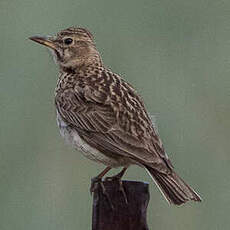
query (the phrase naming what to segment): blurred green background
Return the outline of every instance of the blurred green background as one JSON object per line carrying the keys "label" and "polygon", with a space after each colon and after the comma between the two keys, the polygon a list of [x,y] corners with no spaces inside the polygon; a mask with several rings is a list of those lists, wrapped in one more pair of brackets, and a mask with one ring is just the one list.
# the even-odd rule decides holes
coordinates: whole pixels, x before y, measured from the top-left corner
{"label": "blurred green background", "polygon": [[230,0],[200,0],[134,0],[130,1],[118,0],[114,1],[102,0],[95,1],[83,0],[48,1],[42,0],[0,0],[0,119],[1,123],[0,140],[0,230],[36,230],[45,229],[54,230],[91,229],[92,198],[89,193],[90,178],[98,173],[103,167],[88,160],[65,144],[59,133],[56,123],[53,99],[58,70],[46,48],[40,46],[28,40],[29,36],[40,34],[54,34],[58,31],[74,25],[86,27],[94,34],[98,48],[102,55],[104,63],[136,87],[144,99],[150,113],[156,115],[160,133],[167,151],[175,166],[178,173],[202,195],[204,201],[200,204],[189,203],[181,207],[169,206],[144,170],[134,166],[128,171],[126,179],[150,181],[151,200],[148,209],[148,221],[150,229],[165,230],[192,230],[196,229],[209,230],[229,230],[230,192],[230,158],[229,154],[230,122]]}

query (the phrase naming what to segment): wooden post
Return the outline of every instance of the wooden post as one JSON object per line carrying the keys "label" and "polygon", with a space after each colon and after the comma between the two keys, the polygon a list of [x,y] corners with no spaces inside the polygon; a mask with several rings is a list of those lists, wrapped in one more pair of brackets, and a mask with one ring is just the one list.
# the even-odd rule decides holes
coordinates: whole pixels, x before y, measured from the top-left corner
{"label": "wooden post", "polygon": [[107,197],[103,193],[103,191],[100,185],[98,185],[93,197],[93,211],[92,226],[92,230],[148,230],[146,219],[147,207],[149,200],[149,193],[148,184],[146,183],[134,181],[123,181],[123,185],[128,201],[128,205],[125,201],[124,195],[120,190],[119,183],[116,181],[105,181],[103,183],[107,193],[110,198],[113,205],[113,209],[112,209]]}

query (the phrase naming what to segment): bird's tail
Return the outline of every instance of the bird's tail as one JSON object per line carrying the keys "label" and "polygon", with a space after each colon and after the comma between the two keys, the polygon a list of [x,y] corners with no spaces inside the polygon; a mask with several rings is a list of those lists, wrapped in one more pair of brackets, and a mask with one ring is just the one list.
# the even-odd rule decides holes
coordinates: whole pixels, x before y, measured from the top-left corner
{"label": "bird's tail", "polygon": [[149,167],[146,167],[146,169],[156,183],[166,199],[170,204],[180,205],[187,202],[187,201],[191,200],[200,202],[201,200],[200,196],[188,185],[173,171],[169,174],[164,174],[157,171]]}

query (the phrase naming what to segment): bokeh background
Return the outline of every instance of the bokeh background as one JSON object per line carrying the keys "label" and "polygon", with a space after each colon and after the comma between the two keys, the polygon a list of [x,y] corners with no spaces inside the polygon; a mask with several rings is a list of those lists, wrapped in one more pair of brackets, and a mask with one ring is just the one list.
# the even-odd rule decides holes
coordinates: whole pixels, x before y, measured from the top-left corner
{"label": "bokeh background", "polygon": [[143,169],[133,166],[126,175],[126,179],[150,181],[151,200],[148,209],[148,221],[150,229],[165,230],[193,230],[197,229],[208,230],[229,230],[230,194],[230,158],[229,153],[230,131],[230,0],[143,0],[117,1],[100,0],[96,1],[82,0],[49,1],[41,0],[0,0],[0,6],[0,135],[0,230],[38,230],[42,229],[57,230],[91,229],[92,198],[89,193],[90,178],[98,173],[103,167],[88,160],[65,144],[59,134],[55,119],[54,94],[58,71],[47,49],[28,40],[29,36],[40,34],[53,34],[72,25],[82,26],[91,30],[95,37],[98,48],[102,55],[104,63],[136,87],[144,99],[150,113],[156,116],[160,133],[167,151],[179,174],[197,190],[203,198],[203,202],[199,204],[189,203],[181,207],[168,206],[154,184]]}

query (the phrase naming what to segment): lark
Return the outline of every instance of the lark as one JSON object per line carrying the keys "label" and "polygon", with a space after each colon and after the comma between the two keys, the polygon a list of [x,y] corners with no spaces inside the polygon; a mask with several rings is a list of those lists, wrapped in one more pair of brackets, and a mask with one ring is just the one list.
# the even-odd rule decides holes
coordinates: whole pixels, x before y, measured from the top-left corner
{"label": "lark", "polygon": [[[55,93],[55,102],[57,117],[57,121],[60,132],[64,139],[76,149],[80,151],[88,158],[106,166],[105,170],[95,177],[93,181],[100,181],[111,168],[123,167],[120,173],[108,179],[115,179],[120,181],[125,172],[130,165],[137,165],[147,170],[150,175],[166,199],[171,204],[180,205],[190,200],[197,201],[201,201],[199,195],[176,174],[173,166],[166,153],[161,140],[141,98],[133,87],[117,74],[113,73],[110,69],[106,68],[96,47],[93,36],[87,29],[75,27],[71,27],[61,31],[55,36],[49,37],[35,36],[30,39],[51,49],[52,52],[60,71]],[[93,192],[94,185],[90,188]]]}

